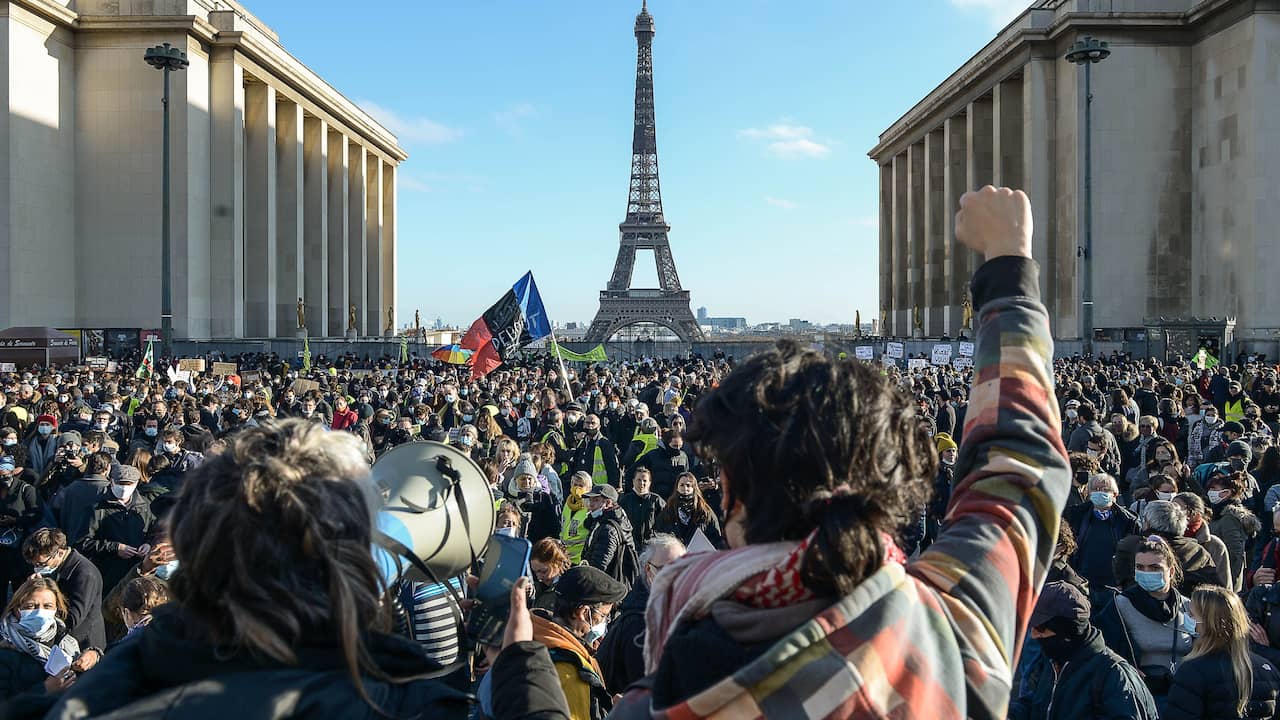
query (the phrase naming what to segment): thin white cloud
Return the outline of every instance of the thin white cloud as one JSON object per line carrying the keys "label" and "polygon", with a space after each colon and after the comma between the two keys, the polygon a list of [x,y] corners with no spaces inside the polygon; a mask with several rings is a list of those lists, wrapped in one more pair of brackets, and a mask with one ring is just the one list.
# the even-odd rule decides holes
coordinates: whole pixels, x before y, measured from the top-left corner
{"label": "thin white cloud", "polygon": [[1030,6],[1033,0],[948,0],[950,4],[963,11],[979,13],[984,16],[989,24],[994,28],[998,29],[1002,28],[1011,22]]}
{"label": "thin white cloud", "polygon": [[748,128],[738,132],[739,138],[766,142],[765,148],[769,153],[782,158],[794,158],[798,157],[819,158],[824,157],[831,152],[831,144],[814,139],[814,132],[811,127],[781,123],[763,128]]}
{"label": "thin white cloud", "polygon": [[404,142],[428,144],[440,144],[454,142],[463,136],[463,130],[450,127],[425,117],[405,117],[390,109],[367,100],[356,102],[360,107]]}
{"label": "thin white cloud", "polygon": [[522,120],[537,115],[537,108],[529,103],[518,103],[500,112],[494,114],[494,121],[499,127],[509,134],[515,136],[523,135]]}
{"label": "thin white cloud", "polygon": [[786,210],[792,210],[800,206],[795,202],[789,200],[777,198],[770,196],[766,196],[765,200],[768,205]]}

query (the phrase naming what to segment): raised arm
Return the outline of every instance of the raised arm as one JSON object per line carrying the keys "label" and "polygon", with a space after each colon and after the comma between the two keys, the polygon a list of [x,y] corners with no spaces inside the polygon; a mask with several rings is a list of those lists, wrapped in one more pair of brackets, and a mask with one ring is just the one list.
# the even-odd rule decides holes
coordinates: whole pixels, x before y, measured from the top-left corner
{"label": "raised arm", "polygon": [[1054,395],[1051,365],[1053,350],[1046,311],[1039,299],[1037,265],[1031,257],[1032,222],[1029,203],[1023,192],[989,187],[963,195],[956,219],[956,237],[987,258],[973,278],[972,292],[979,319],[975,353],[975,373],[956,470],[957,481],[938,540],[908,570],[935,590],[962,645],[970,715],[1002,716],[1009,699],[1009,686],[1030,611],[1035,605],[1056,541],[1061,512],[1069,493],[1070,471],[1060,432],[1061,423]]}

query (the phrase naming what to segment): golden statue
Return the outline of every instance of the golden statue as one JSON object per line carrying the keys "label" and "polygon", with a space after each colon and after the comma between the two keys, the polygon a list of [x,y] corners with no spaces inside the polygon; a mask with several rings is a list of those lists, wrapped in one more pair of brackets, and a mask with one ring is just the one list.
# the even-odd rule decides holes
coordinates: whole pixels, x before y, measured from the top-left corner
{"label": "golden statue", "polygon": [[918,304],[913,307],[913,320],[914,328],[918,330],[922,329],[922,324],[920,308]]}
{"label": "golden statue", "polygon": [[393,306],[389,305],[387,308],[385,332],[387,334],[393,333],[394,329],[394,313]]}
{"label": "golden statue", "polygon": [[888,336],[888,314],[887,309],[883,308],[881,309],[880,324],[880,336]]}
{"label": "golden statue", "polygon": [[305,306],[302,298],[299,296],[296,310],[297,314],[297,329],[306,329],[305,314]]}
{"label": "golden statue", "polygon": [[353,302],[349,307],[348,316],[348,331],[357,331],[357,310],[356,306]]}
{"label": "golden statue", "polygon": [[973,308],[970,293],[966,290],[962,303],[963,314],[962,321],[962,328],[968,330],[972,330]]}

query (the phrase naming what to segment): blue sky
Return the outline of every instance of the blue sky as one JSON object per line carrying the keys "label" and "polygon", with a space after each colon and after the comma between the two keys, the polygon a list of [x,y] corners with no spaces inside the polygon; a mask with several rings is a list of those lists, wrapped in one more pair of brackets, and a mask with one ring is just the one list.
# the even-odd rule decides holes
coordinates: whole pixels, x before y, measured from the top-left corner
{"label": "blue sky", "polygon": [[[466,325],[527,270],[533,270],[552,320],[589,322],[614,264],[629,172],[635,54],[633,23],[641,0],[424,0],[405,2],[312,0],[301,13],[297,0],[247,0],[247,7],[275,30],[288,50],[395,132],[411,157],[399,170],[398,313],[403,323],[419,308],[423,318]],[[744,316],[752,323],[793,319],[851,323],[858,309],[866,322],[878,314],[877,171],[866,155],[882,131],[994,36],[1028,0],[650,0],[657,27],[654,53],[660,172],[672,247],[683,285],[714,316]],[[634,286],[656,288],[656,272],[641,257]]]}

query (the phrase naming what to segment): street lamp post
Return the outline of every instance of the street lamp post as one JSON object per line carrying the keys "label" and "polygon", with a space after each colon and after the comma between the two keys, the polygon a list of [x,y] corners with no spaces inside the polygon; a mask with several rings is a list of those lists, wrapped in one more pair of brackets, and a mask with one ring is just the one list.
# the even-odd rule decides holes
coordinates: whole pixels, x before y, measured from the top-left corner
{"label": "street lamp post", "polygon": [[1090,36],[1083,36],[1072,45],[1065,56],[1067,61],[1077,65],[1083,65],[1085,93],[1084,142],[1084,231],[1083,244],[1078,250],[1078,255],[1081,259],[1081,297],[1083,353],[1085,357],[1092,357],[1093,336],[1092,257],[1091,118],[1092,95],[1091,88],[1091,66],[1107,58],[1111,53],[1107,43]]}
{"label": "street lamp post", "polygon": [[170,119],[169,104],[170,72],[184,70],[190,65],[185,52],[167,43],[146,49],[144,58],[149,65],[163,72],[163,159],[162,182],[162,285],[161,312],[162,334],[162,355],[171,359],[173,338],[171,296],[171,249],[170,226]]}

